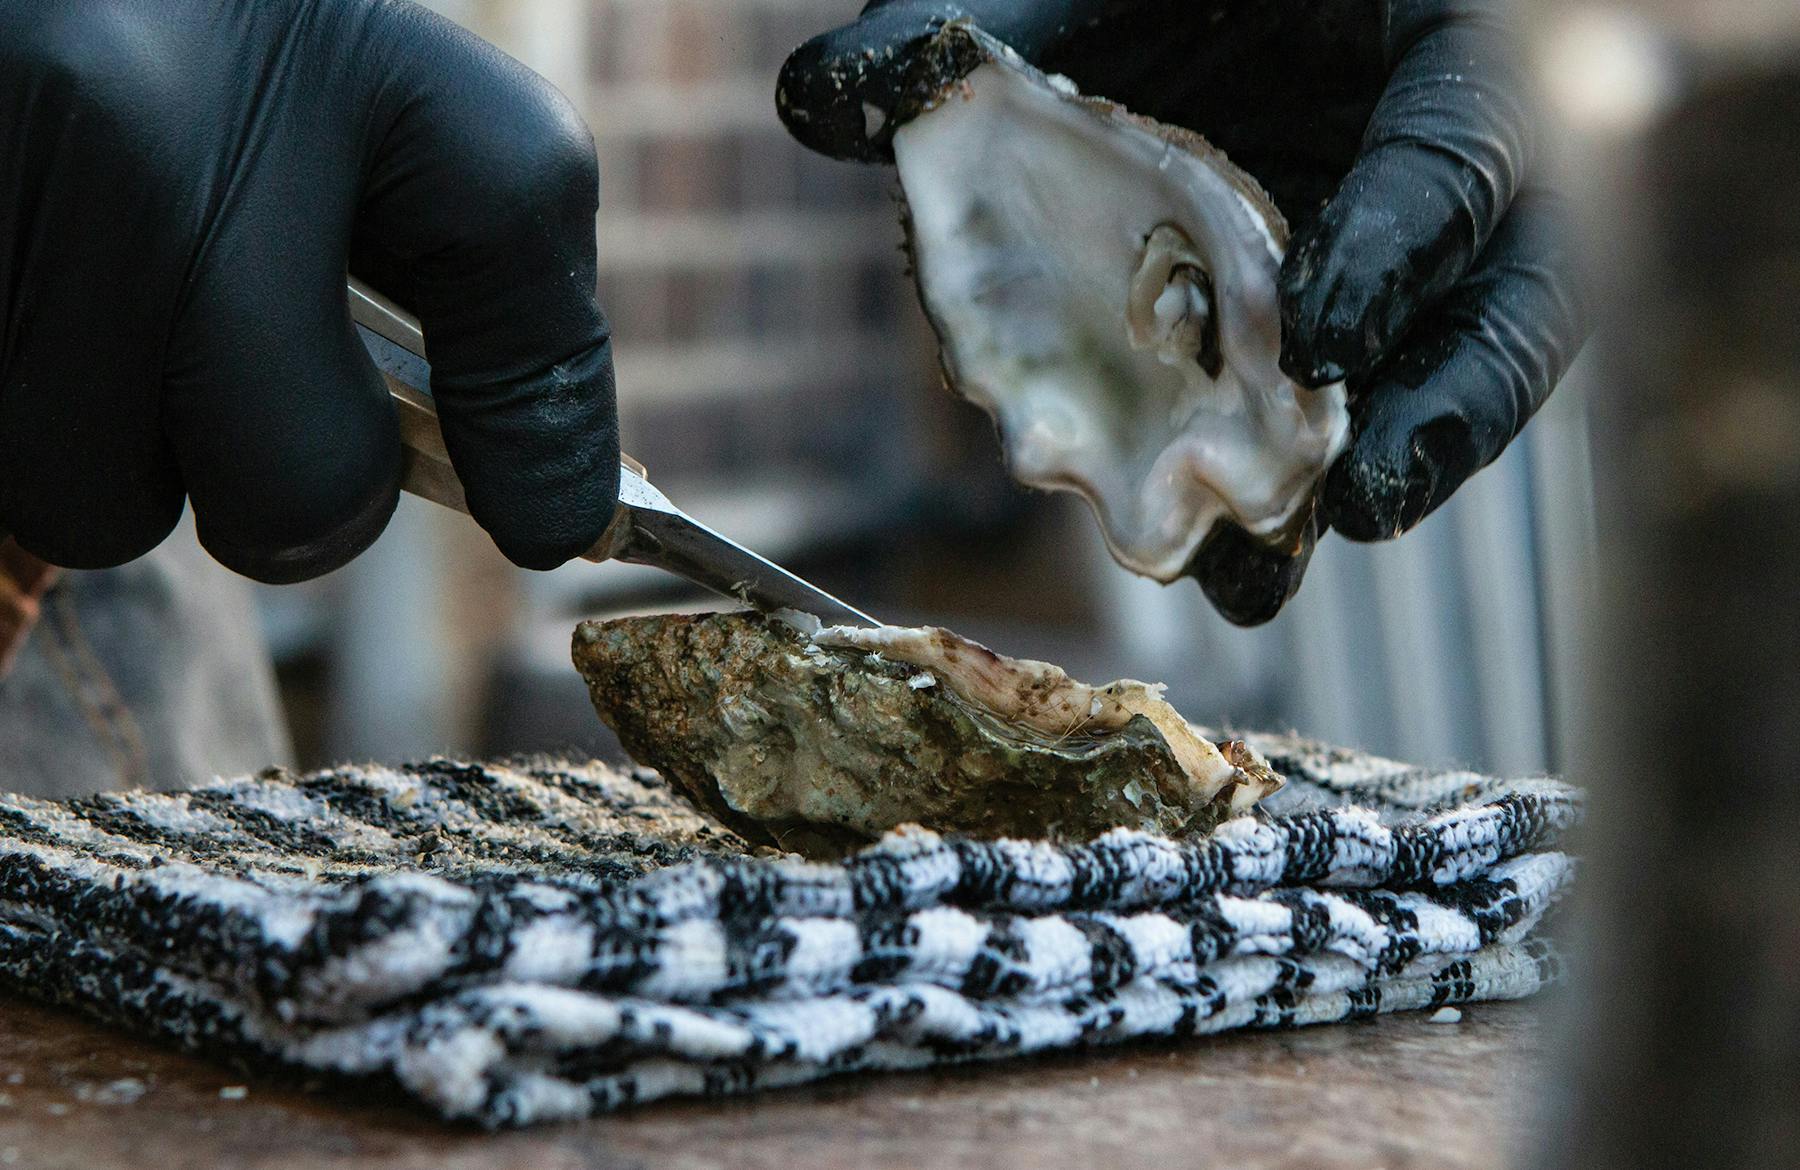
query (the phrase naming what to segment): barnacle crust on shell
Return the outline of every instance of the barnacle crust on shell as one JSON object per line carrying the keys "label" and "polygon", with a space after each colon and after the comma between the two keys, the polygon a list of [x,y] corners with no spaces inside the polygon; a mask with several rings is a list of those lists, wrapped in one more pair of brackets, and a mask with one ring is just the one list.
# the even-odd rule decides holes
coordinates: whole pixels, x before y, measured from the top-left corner
{"label": "barnacle crust on shell", "polygon": [[1348,418],[1342,385],[1307,390],[1281,372],[1276,278],[1288,237],[1286,224],[1260,187],[1197,134],[1145,119],[1031,68],[1003,45],[965,23],[954,22],[918,49],[893,146],[907,208],[907,231],[922,303],[939,336],[944,367],[955,388],[995,418],[1014,477],[1031,486],[1079,493],[1091,506],[1115,558],[1135,572],[1167,583],[1184,573],[1216,524],[1230,519],[1272,548],[1298,556],[1312,537],[1314,499],[1323,473],[1347,442]]}
{"label": "barnacle crust on shell", "polygon": [[1050,664],[1012,659],[940,629],[811,629],[754,613],[637,617],[581,624],[572,651],[598,713],[637,761],[660,770],[682,793],[751,839],[814,856],[834,856],[906,823],[979,835],[1086,840],[1121,825],[1177,835],[1207,830],[1278,788],[1282,780],[1242,742],[1215,744],[1200,735],[1160,696],[1160,688],[1127,680],[1100,687],[1081,684]]}

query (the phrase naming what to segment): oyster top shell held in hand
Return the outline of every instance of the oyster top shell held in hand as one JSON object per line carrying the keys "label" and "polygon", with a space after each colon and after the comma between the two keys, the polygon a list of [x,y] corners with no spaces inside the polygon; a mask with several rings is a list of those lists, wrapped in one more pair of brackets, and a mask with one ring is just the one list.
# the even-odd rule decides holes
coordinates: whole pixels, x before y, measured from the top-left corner
{"label": "oyster top shell held in hand", "polygon": [[1182,575],[1217,522],[1230,519],[1271,547],[1297,555],[1310,540],[1313,503],[1321,476],[1348,440],[1344,387],[1306,389],[1281,372],[1276,280],[1287,239],[1287,225],[1257,184],[1196,134],[1133,115],[1115,104],[1079,95],[1071,82],[1036,71],[998,42],[964,23],[952,23],[921,49],[912,73],[925,81],[894,141],[919,294],[940,338],[946,372],[957,390],[994,416],[1015,478],[1031,486],[1077,492],[1092,506],[1114,557],[1133,572],[1167,583]]}

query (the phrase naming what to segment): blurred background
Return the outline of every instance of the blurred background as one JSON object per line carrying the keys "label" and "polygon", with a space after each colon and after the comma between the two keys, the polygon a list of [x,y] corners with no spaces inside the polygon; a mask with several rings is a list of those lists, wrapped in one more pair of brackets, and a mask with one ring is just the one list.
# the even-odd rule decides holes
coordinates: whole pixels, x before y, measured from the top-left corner
{"label": "blurred background", "polygon": [[[1576,666],[1571,651],[1593,555],[1591,493],[1581,366],[1519,443],[1404,542],[1369,548],[1327,538],[1299,596],[1271,626],[1239,631],[1215,616],[1191,581],[1164,588],[1118,569],[1079,500],[1025,492],[1006,479],[987,418],[943,388],[933,340],[904,273],[893,172],[826,161],[791,143],[773,113],[774,76],[789,50],[812,34],[854,15],[852,0],[432,0],[431,6],[498,44],[557,83],[584,111],[598,138],[604,202],[598,228],[602,299],[614,325],[625,446],[687,511],[887,620],[947,625],[1011,654],[1051,659],[1091,682],[1122,676],[1164,681],[1183,713],[1209,725],[1286,729],[1415,761],[1519,773],[1559,767],[1565,756]],[[546,575],[513,570],[470,522],[409,498],[377,547],[340,574],[300,587],[262,590],[259,597],[301,763],[544,750],[608,753],[610,745],[568,660],[568,637],[578,617],[716,604],[654,570],[580,564]]]}

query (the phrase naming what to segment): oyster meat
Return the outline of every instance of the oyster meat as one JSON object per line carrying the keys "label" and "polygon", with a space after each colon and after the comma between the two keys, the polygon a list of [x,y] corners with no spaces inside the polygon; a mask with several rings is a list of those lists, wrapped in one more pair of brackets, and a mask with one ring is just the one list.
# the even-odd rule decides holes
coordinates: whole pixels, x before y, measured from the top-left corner
{"label": "oyster meat", "polygon": [[1030,67],[1003,45],[965,23],[952,23],[920,49],[912,70],[924,89],[893,138],[917,283],[953,386],[996,419],[1013,476],[1030,486],[1077,492],[1090,503],[1114,557],[1133,572],[1167,583],[1183,573],[1217,522],[1229,518],[1272,548],[1297,556],[1311,540],[1313,503],[1322,474],[1347,443],[1348,419],[1342,385],[1307,390],[1280,371],[1276,277],[1288,237],[1285,221],[1258,185],[1197,134],[1144,119]]}
{"label": "oyster meat", "polygon": [[684,794],[749,838],[812,856],[836,856],[906,822],[977,835],[1085,840],[1121,825],[1175,834],[1205,830],[1253,805],[1282,782],[1250,748],[1236,741],[1217,745],[1199,735],[1150,685],[1129,681],[1087,687],[1050,664],[1008,658],[942,629],[824,627],[750,613],[637,617],[581,624],[572,651],[599,714],[635,759],[660,771]]}

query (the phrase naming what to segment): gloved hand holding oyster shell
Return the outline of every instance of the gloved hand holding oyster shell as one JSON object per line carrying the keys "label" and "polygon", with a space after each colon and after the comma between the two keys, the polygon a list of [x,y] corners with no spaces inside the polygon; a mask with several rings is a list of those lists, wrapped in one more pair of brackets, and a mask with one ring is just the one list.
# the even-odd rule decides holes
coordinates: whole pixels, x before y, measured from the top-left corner
{"label": "gloved hand holding oyster shell", "polygon": [[786,124],[805,144],[843,159],[898,160],[922,298],[941,336],[951,381],[997,417],[1015,475],[1029,484],[1078,490],[1092,502],[1114,554],[1129,568],[1164,581],[1187,572],[1226,616],[1245,625],[1270,619],[1298,586],[1314,534],[1327,523],[1353,539],[1386,539],[1408,530],[1503,450],[1561,378],[1587,330],[1557,198],[1537,186],[1517,45],[1499,4],[1478,0],[1335,0],[1304,6],[1261,0],[1176,3],[1171,0],[875,0],[855,23],[807,42],[785,66],[776,100]]}

